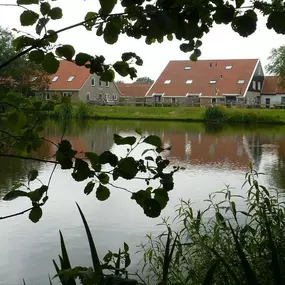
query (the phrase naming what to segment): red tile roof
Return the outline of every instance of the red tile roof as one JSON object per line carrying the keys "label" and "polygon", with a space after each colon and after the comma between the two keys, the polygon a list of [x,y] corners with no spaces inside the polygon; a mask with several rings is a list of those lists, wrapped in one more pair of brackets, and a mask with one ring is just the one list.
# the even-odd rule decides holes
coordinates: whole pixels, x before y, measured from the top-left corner
{"label": "red tile roof", "polygon": [[285,87],[279,86],[278,83],[278,76],[265,76],[264,81],[263,87],[262,90],[262,94],[274,94],[272,95],[283,93],[281,94],[285,94]]}
{"label": "red tile roof", "polygon": [[[193,94],[198,94],[202,93],[201,96],[215,96],[215,92],[219,89],[218,95],[220,96],[224,94],[239,94],[244,95],[259,60],[257,59],[235,59],[231,60],[198,60],[197,62],[185,61],[170,61],[158,79],[146,95],[151,97],[153,93],[164,93],[164,96],[184,96],[188,93]],[[186,80],[192,80],[192,84],[186,84]],[[210,84],[210,80],[216,80],[216,84]],[[244,80],[244,84],[239,84],[237,80]],[[171,80],[170,84],[165,84],[165,80]],[[226,69],[226,66],[232,66],[232,69]]]}
{"label": "red tile roof", "polygon": [[121,83],[117,84],[118,89],[120,90],[121,96],[132,97],[144,97],[147,92],[151,86],[153,84],[139,84],[135,83],[131,84],[126,84]]}
{"label": "red tile roof", "polygon": [[[60,60],[60,65],[58,70],[55,74],[51,75],[50,76],[50,81],[49,88],[52,90],[77,90],[81,89],[84,84],[87,80],[89,78],[90,74],[89,70],[83,66],[84,67],[77,66],[75,63],[63,60],[61,62]],[[71,76],[75,76],[73,80],[69,82],[68,80]],[[52,79],[56,77],[58,75],[58,79],[54,82],[52,82]]]}

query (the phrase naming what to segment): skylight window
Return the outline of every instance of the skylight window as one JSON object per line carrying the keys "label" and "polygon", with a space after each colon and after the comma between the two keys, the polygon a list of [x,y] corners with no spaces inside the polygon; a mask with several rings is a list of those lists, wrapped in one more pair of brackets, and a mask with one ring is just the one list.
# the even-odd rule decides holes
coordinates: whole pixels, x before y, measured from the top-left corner
{"label": "skylight window", "polygon": [[184,70],[190,70],[191,68],[191,66],[186,66],[185,65]]}
{"label": "skylight window", "polygon": [[232,65],[228,65],[224,68],[227,70],[228,70],[232,69]]}
{"label": "skylight window", "polygon": [[57,76],[55,76],[52,80],[52,82],[56,82],[57,81],[59,77]]}
{"label": "skylight window", "polygon": [[210,80],[209,83],[211,84],[215,84],[216,82],[216,80]]}
{"label": "skylight window", "polygon": [[188,80],[187,79],[186,84],[192,84],[193,80]]}
{"label": "skylight window", "polygon": [[238,84],[244,84],[245,82],[245,80],[238,80]]}
{"label": "skylight window", "polygon": [[164,84],[170,84],[171,82],[171,80],[166,80],[165,79]]}
{"label": "skylight window", "polygon": [[70,76],[67,81],[69,82],[74,81],[72,80],[76,77],[74,76]]}

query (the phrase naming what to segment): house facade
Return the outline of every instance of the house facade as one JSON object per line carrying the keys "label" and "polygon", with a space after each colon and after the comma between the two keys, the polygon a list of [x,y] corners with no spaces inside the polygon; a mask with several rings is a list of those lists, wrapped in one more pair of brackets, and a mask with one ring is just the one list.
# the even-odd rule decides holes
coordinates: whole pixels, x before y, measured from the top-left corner
{"label": "house facade", "polygon": [[152,85],[153,84],[140,84],[134,83],[128,84],[122,83],[118,83],[117,86],[120,91],[120,103],[126,105],[124,104],[131,105],[144,105],[145,101],[145,95],[149,89]]}
{"label": "house facade", "polygon": [[195,62],[188,61],[170,61],[159,77],[145,95],[147,103],[187,105],[190,106],[195,104],[205,106],[212,104],[245,103],[260,103],[260,97],[264,79],[264,73],[259,59],[233,59],[231,60],[199,60]]}
{"label": "house facade", "polygon": [[285,107],[285,87],[282,87],[279,83],[278,77],[276,76],[265,76],[261,96],[261,104],[265,104],[267,106],[280,105],[284,105]]}
{"label": "house facade", "polygon": [[120,94],[119,90],[114,82],[104,82],[99,79],[101,78],[94,74],[90,74],[89,70],[83,66],[83,67],[77,65],[71,62],[62,60],[59,67],[58,72],[50,76],[49,88],[41,94],[43,99],[49,100],[55,94],[59,96],[66,97],[70,97],[72,101],[83,101],[88,103],[111,104],[115,104],[118,102]]}

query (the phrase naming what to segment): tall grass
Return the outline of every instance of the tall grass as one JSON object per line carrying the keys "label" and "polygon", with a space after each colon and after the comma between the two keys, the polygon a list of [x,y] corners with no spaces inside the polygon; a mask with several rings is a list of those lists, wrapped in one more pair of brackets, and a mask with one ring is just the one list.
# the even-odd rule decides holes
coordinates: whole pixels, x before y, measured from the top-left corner
{"label": "tall grass", "polygon": [[[164,220],[167,231],[157,237],[148,236],[148,242],[140,246],[144,255],[143,261],[144,265],[143,270],[144,275],[148,277],[149,282],[159,282],[163,278],[165,267],[165,258],[167,250],[167,244],[171,243],[174,247],[172,257],[169,261],[168,284],[186,284],[190,285],[203,284],[249,284],[271,285],[285,284],[285,215],[284,196],[272,189],[270,191],[258,183],[258,174],[253,170],[246,175],[247,197],[234,195],[229,187],[223,190],[210,195],[208,201],[208,207],[195,213],[189,201],[182,201],[177,210],[177,215],[172,226],[179,229],[175,231],[170,229],[169,222]],[[170,240],[165,238],[170,235]]]}
{"label": "tall grass", "polygon": [[89,115],[91,107],[87,104],[83,102],[74,103],[68,102],[64,102],[66,103],[62,103],[55,106],[53,111],[49,112],[48,116],[52,118],[60,119],[67,118],[75,118],[80,119],[89,118]]}

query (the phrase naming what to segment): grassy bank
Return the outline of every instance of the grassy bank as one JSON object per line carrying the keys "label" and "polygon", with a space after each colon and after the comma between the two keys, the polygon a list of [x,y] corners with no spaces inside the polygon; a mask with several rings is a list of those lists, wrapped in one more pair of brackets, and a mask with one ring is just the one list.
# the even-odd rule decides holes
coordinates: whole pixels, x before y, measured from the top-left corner
{"label": "grassy bank", "polygon": [[74,118],[103,119],[137,120],[157,120],[174,121],[197,122],[213,122],[236,123],[262,123],[269,124],[273,123],[278,124],[285,124],[285,110],[279,109],[243,109],[220,107],[212,107],[208,108],[200,107],[146,107],[124,106],[94,106],[81,103],[76,104],[58,105],[53,112],[49,113],[49,116],[55,118],[60,118],[68,114],[69,117]]}

